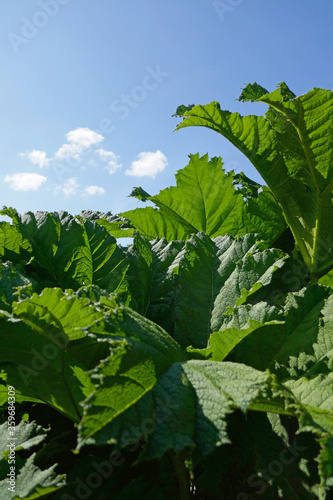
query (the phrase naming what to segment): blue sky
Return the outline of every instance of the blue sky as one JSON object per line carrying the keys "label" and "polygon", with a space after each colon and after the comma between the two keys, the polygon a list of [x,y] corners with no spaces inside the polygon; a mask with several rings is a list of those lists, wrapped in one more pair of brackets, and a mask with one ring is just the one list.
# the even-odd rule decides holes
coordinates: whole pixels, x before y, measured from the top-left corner
{"label": "blue sky", "polygon": [[0,21],[0,57],[2,69],[0,83],[0,205],[14,206],[19,212],[67,210],[74,215],[85,209],[120,212],[140,206],[140,202],[128,196],[134,186],[141,186],[152,195],[175,183],[174,174],[188,163],[188,154],[197,153],[223,157],[227,169],[242,170],[257,181],[261,178],[242,155],[219,135],[202,128],[190,128],[173,133],[178,120],[171,116],[180,104],[205,104],[215,100],[220,102],[222,108],[246,114],[265,112],[265,105],[240,103],[236,100],[244,84],[256,81],[270,91],[283,80],[298,96],[315,87],[332,89],[332,29],[333,5],[332,1],[248,0],[150,0],[117,2],[108,0],[16,0],[2,3]]}

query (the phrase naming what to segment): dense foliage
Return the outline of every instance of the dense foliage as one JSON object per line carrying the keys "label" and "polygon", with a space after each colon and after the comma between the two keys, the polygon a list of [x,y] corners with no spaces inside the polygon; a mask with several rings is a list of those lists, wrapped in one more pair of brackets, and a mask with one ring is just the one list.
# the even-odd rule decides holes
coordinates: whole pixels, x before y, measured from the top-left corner
{"label": "dense foliage", "polygon": [[[333,267],[333,163],[333,92],[317,89],[297,98],[283,82],[272,94],[256,84],[247,85],[239,99],[263,102],[269,106],[265,116],[244,116],[222,110],[216,101],[205,106],[180,106],[175,114],[183,119],[177,129],[198,124],[219,132],[243,152],[258,170],[268,186],[253,183],[244,173],[224,172],[222,159],[190,154],[189,164],[176,174],[177,185],[152,196],[138,186],[131,195],[155,204],[118,215],[86,211],[75,217],[63,212],[18,214],[14,209],[4,208],[1,213],[11,218],[11,222],[0,222],[0,404],[4,412],[0,429],[0,498],[68,500],[93,498],[99,500],[136,498],[144,500],[185,499],[332,499],[333,483],[333,280],[330,272]],[[7,409],[10,388],[16,391],[16,493],[8,490],[9,463]],[[133,244],[125,248],[116,243],[122,236],[133,236]]]}

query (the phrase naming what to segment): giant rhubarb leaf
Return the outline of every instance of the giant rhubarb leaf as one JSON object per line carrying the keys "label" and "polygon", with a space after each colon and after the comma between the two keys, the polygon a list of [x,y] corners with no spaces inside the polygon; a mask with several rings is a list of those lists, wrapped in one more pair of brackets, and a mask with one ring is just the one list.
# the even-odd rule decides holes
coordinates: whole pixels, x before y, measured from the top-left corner
{"label": "giant rhubarb leaf", "polygon": [[107,354],[101,345],[88,338],[83,329],[102,318],[105,311],[115,307],[117,302],[110,300],[104,311],[95,303],[87,297],[62,292],[61,289],[46,289],[40,295],[34,294],[30,297],[13,303],[12,314],[3,312],[0,319],[0,366],[8,384],[13,385],[20,394],[20,399],[40,401],[48,404],[74,420],[79,420],[81,412],[79,402],[89,395],[93,388],[86,371],[94,366]]}
{"label": "giant rhubarb leaf", "polygon": [[[333,358],[333,297],[329,288],[316,285],[289,294],[281,311],[261,302],[252,307],[241,306],[234,309],[229,322],[225,324],[225,329],[211,335],[209,348],[193,352],[219,360],[224,359],[225,355],[231,353],[230,359],[244,363],[260,370],[268,369],[275,374],[282,383],[291,390],[293,394],[311,416],[313,423],[309,426],[315,434],[321,436],[322,450],[318,458],[320,470],[325,485],[333,486],[333,413],[332,409],[333,395],[333,380],[332,376]],[[253,319],[260,318],[260,322]]]}
{"label": "giant rhubarb leaf", "polygon": [[138,461],[160,459],[168,452],[180,453],[185,450],[192,450],[194,462],[201,460],[222,445],[230,443],[228,428],[229,416],[238,409],[245,413],[249,410],[263,412],[269,412],[298,417],[300,421],[300,430],[311,431],[322,445],[321,460],[321,476],[323,485],[327,486],[331,480],[328,461],[331,456],[329,445],[330,435],[294,397],[292,393],[278,382],[275,376],[265,372],[261,372],[240,363],[190,360],[186,361],[177,360],[176,353],[161,357],[162,351],[156,349],[156,339],[146,334],[144,340],[139,334],[135,340],[129,336],[122,340],[113,340],[104,334],[100,341],[109,343],[111,352],[109,359],[105,360],[90,373],[97,389],[83,404],[84,409],[83,418],[79,426],[78,450],[87,445],[115,444],[118,449],[125,448],[144,440],[144,445]]}
{"label": "giant rhubarb leaf", "polygon": [[188,239],[191,234],[203,231],[211,237],[228,234],[235,236],[256,232],[260,238],[273,242],[285,230],[285,225],[281,211],[274,198],[267,188],[259,190],[254,197],[246,202],[243,198],[241,190],[237,190],[232,182],[236,180],[232,172],[228,174],[222,169],[222,158],[208,159],[208,154],[202,157],[198,155],[190,155],[190,163],[176,174],[177,186],[165,189],[155,196],[151,196],[141,188],[135,188],[131,195],[143,201],[152,201],[159,209],[148,207],[126,212],[120,215],[131,220],[131,224],[149,239],[160,238],[164,237],[167,241],[183,239]]}
{"label": "giant rhubarb leaf", "polygon": [[[77,289],[83,285],[95,284],[109,291],[115,291],[121,285],[128,266],[124,253],[117,245],[115,238],[101,225],[84,213],[76,218],[65,212],[39,212],[20,215],[13,209],[6,209],[0,212],[13,218],[14,226],[24,238],[23,242],[24,250],[29,244],[33,258],[29,265],[29,272],[49,286],[59,286],[64,289],[68,288]],[[20,251],[15,248],[20,243],[17,239],[14,247],[13,239],[16,234],[12,226],[10,230],[5,225],[3,228],[4,234],[14,235],[10,240],[9,236],[3,243],[4,247],[2,251],[5,256],[15,249],[16,254]]]}
{"label": "giant rhubarb leaf", "polygon": [[[104,361],[91,373],[92,379],[97,382],[96,390],[84,403],[84,412],[83,419],[79,427],[79,449],[85,444],[97,444],[116,443],[121,448],[144,436],[149,438],[143,453],[145,459],[160,458],[169,449],[179,452],[186,447],[196,448],[200,454],[207,455],[217,446],[229,442],[225,417],[236,408],[246,411],[260,395],[268,392],[270,385],[270,376],[240,364],[205,361],[177,361],[175,355],[160,359],[161,354],[153,350],[148,339],[143,343],[125,339],[119,343],[110,341],[111,353],[110,359]],[[277,399],[268,405],[273,410],[288,414],[281,400]]]}
{"label": "giant rhubarb leaf", "polygon": [[3,261],[10,260],[16,264],[23,260],[29,260],[31,253],[31,246],[28,240],[24,239],[23,235],[22,235],[17,226],[9,224],[8,222],[0,222],[0,256]]}
{"label": "giant rhubarb leaf", "polygon": [[199,105],[190,107],[180,106],[175,114],[185,119],[177,126],[177,130],[190,126],[203,126],[216,131],[226,138],[248,157],[265,181],[280,204],[305,262],[309,269],[314,280],[323,275],[333,267],[333,230],[332,226],[333,214],[332,194],[333,186],[333,92],[316,88],[304,95],[297,97],[289,90],[285,83],[281,83],[274,92],[269,93],[257,84],[250,84],[243,91],[240,97],[241,101],[254,101],[266,103],[269,107],[265,116],[246,116],[222,110],[216,101],[204,106]]}
{"label": "giant rhubarb leaf", "polygon": [[173,242],[167,245],[161,240],[152,245],[153,259],[153,281],[150,305],[146,315],[167,329],[184,348],[190,345],[199,348],[206,347],[210,333],[218,331],[223,323],[224,315],[229,309],[246,301],[248,297],[270,283],[276,270],[284,266],[285,256],[282,251],[275,249],[260,250],[256,243],[256,235],[248,235],[235,239],[229,236],[210,239],[205,233],[198,233],[181,245],[181,242]]}
{"label": "giant rhubarb leaf", "polygon": [[20,398],[46,403],[76,421],[80,420],[82,410],[79,404],[93,391],[94,387],[87,372],[108,355],[108,346],[87,335],[90,329],[103,335],[111,332],[117,337],[129,336],[134,339],[148,337],[155,350],[161,351],[159,362],[163,367],[162,360],[170,355],[175,356],[176,361],[187,356],[172,338],[158,326],[128,308],[120,305],[113,296],[94,286],[83,289],[76,293],[45,288],[40,295],[34,294],[30,297],[13,303],[12,314],[3,312],[0,322],[0,365],[7,383],[14,386],[20,394]]}

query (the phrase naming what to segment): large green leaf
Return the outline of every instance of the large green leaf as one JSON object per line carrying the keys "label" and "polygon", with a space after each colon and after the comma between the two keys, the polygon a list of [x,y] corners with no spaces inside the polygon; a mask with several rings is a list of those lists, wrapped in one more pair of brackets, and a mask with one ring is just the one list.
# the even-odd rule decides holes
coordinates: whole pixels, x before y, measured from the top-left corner
{"label": "large green leaf", "polygon": [[[79,449],[85,444],[97,444],[116,443],[122,447],[143,436],[150,438],[143,452],[144,459],[160,458],[169,449],[179,452],[187,447],[197,447],[199,454],[208,455],[216,446],[229,442],[227,432],[225,417],[236,408],[246,411],[261,393],[266,393],[269,387],[269,375],[239,364],[204,361],[177,361],[171,357],[163,362],[156,356],[147,343],[135,342],[127,339],[119,343],[110,341],[111,356],[92,372],[92,378],[99,381],[95,393],[84,403],[84,416],[79,428]],[[271,408],[285,412],[282,400],[271,401]]]}
{"label": "large green leaf", "polygon": [[[308,410],[315,420],[320,421],[321,425],[333,435],[333,381],[332,373],[333,369],[333,295],[328,296],[328,290],[322,287],[316,286],[308,288],[301,296],[295,293],[295,307],[292,314],[288,315],[286,319],[286,329],[288,334],[284,343],[271,361],[271,367],[285,383]],[[333,469],[331,465],[331,474]]]}
{"label": "large green leaf", "polygon": [[93,221],[86,219],[83,226],[85,232],[88,240],[88,244],[86,250],[86,265],[87,269],[83,271],[84,284],[88,285],[93,283],[97,285],[101,288],[108,291],[116,291],[123,281],[125,273],[129,265],[124,253],[117,245],[116,241],[105,228]]}
{"label": "large green leaf", "polygon": [[[297,396],[295,397],[288,377],[282,377],[289,389],[283,387],[276,377],[280,378],[281,367],[271,366],[276,373],[273,378],[266,372],[262,372],[241,363],[186,360],[182,352],[163,331],[133,312],[125,308],[121,316],[107,317],[86,329],[103,343],[108,344],[111,352],[110,357],[104,359],[90,374],[96,388],[83,404],[84,410],[79,429],[78,450],[85,444],[103,445],[107,443],[115,444],[122,449],[145,437],[145,445],[141,455],[141,460],[160,458],[169,450],[179,453],[185,449],[192,449],[199,460],[213,451],[216,447],[229,442],[227,430],[227,415],[238,409],[293,415],[299,419],[300,430],[313,433],[320,445],[319,468],[323,488],[328,488],[332,480],[332,418],[328,399],[324,409],[315,401],[310,404],[296,386]],[[238,307],[249,310],[262,308],[261,316],[262,322],[250,322],[250,331],[244,331],[246,340],[258,331],[262,341],[263,331],[266,326],[266,337],[270,328],[285,328],[286,317],[284,311],[259,303],[252,306],[242,305]],[[318,305],[314,307],[314,289],[310,286],[306,301],[308,306],[301,304],[304,291],[290,296],[290,304],[285,305],[285,311],[296,315],[299,319],[311,325],[310,317],[305,311],[312,308],[320,312],[325,292],[317,301]],[[267,343],[266,358],[269,365],[278,349],[270,349]],[[283,334],[275,346],[286,344],[287,334]],[[233,340],[230,335],[226,349],[230,352]],[[220,346],[213,345],[215,355]],[[264,324],[266,318],[270,318],[270,323]],[[255,352],[246,354],[255,357]]]}
{"label": "large green leaf", "polygon": [[186,356],[173,339],[159,327],[133,311],[118,304],[116,299],[94,286],[82,289],[77,293],[63,292],[59,289],[44,289],[41,295],[35,294],[18,302],[13,304],[13,315],[3,313],[1,320],[0,345],[0,364],[8,384],[15,386],[21,397],[46,403],[76,421],[80,420],[81,410],[79,403],[93,391],[94,387],[87,372],[108,355],[108,346],[87,335],[90,329],[103,335],[111,332],[117,337],[128,335],[136,339],[137,335],[142,339],[154,337],[155,347],[161,351],[161,358],[168,355],[162,351],[169,346],[170,352],[174,352],[177,360]]}
{"label": "large green leaf", "polygon": [[[298,292],[290,293],[281,311],[261,303],[251,307],[241,306],[234,310],[229,322],[224,324],[225,330],[212,335],[210,348],[200,352],[204,356],[216,356],[223,354],[223,346],[228,345],[230,333],[237,327],[233,340],[235,344],[230,359],[243,362],[259,370],[269,369],[290,389],[297,399],[312,417],[314,423],[310,425],[311,430],[321,437],[323,448],[318,458],[322,475],[326,485],[333,485],[333,405],[333,380],[332,376],[333,362],[333,297],[330,289],[317,285],[305,288]],[[253,318],[261,318],[261,323],[255,323]],[[195,354],[200,355],[199,349]]]}
{"label": "large green leaf", "polygon": [[284,265],[285,254],[275,249],[260,250],[256,243],[255,235],[249,235],[235,239],[229,236],[210,239],[204,232],[192,236],[182,247],[179,242],[173,242],[166,246],[164,241],[153,243],[153,283],[150,305],[146,315],[166,328],[183,347],[190,345],[199,348],[206,347],[210,333],[218,331],[223,323],[225,314],[229,308],[244,302],[253,294],[270,283],[276,271]]}
{"label": "large green leaf", "polygon": [[85,210],[81,212],[80,216],[84,218],[85,220],[88,219],[96,222],[107,229],[108,233],[112,235],[115,238],[129,237],[133,236],[135,229],[130,223],[127,219],[118,215],[114,215],[110,212],[105,212],[91,211]]}
{"label": "large green leaf", "polygon": [[25,287],[31,289],[36,286],[36,282],[28,278],[22,271],[19,267],[15,267],[11,262],[7,262],[3,263],[0,262],[0,300],[1,308],[6,309],[10,309],[9,305],[15,300],[18,287]]}
{"label": "large green leaf", "polygon": [[144,236],[136,232],[135,231],[133,244],[127,248],[126,256],[128,264],[128,270],[124,281],[127,283],[126,291],[120,294],[121,300],[127,305],[141,314],[145,315],[147,311],[150,301],[152,282],[152,252],[150,243]]}
{"label": "large green leaf", "polygon": [[76,289],[84,285],[96,284],[109,291],[115,291],[121,285],[128,267],[125,254],[117,244],[115,238],[103,227],[94,220],[90,220],[86,213],[76,219],[65,212],[58,212],[50,213],[44,212],[28,213],[21,216],[13,210],[5,210],[1,212],[12,217],[15,225],[19,232],[31,245],[33,258],[27,269],[31,275],[39,279],[40,284],[45,283],[49,286],[55,285],[64,289],[69,288]]}
{"label": "large green leaf", "polygon": [[[105,313],[95,304],[87,298],[62,292],[60,289],[45,289],[41,295],[37,294],[13,304],[13,315],[3,313],[1,318],[0,345],[0,367],[6,375],[6,382],[14,386],[22,399],[41,401],[48,404],[76,421],[80,419],[81,410],[78,404],[94,389],[86,372],[106,355],[102,345],[91,341],[82,330],[101,319]],[[114,308],[117,303],[111,301]]]}
{"label": "large green leaf", "polygon": [[172,334],[174,330],[173,308],[174,302],[174,292],[175,282],[180,260],[184,252],[184,241],[179,241],[175,240],[169,243],[164,239],[155,240],[151,243],[152,261],[152,278],[150,304],[146,316],[156,323],[160,325],[167,331]]}
{"label": "large green leaf", "polygon": [[[321,345],[323,359],[329,355],[331,347],[331,322],[324,318],[324,312],[328,310],[326,305],[331,304],[331,299],[324,305],[330,293],[329,289],[317,285],[302,289],[301,291],[289,294],[281,311],[275,308],[268,308],[263,304],[258,304],[253,308],[241,308],[233,310],[233,316],[224,324],[224,328],[236,327],[241,328],[247,328],[250,323],[261,314],[261,322],[266,324],[268,328],[255,330],[238,346],[234,353],[234,360],[240,360],[258,369],[264,369],[268,368],[276,373],[282,381],[291,377],[297,379],[305,375],[315,362],[315,354]],[[273,320],[278,320],[279,324],[267,324]]]}
{"label": "large green leaf", "polygon": [[0,222],[0,256],[3,261],[9,260],[16,264],[23,260],[29,260],[31,253],[31,246],[28,240],[25,239],[19,230],[17,226],[9,224],[8,222]]}
{"label": "large green leaf", "polygon": [[[290,437],[281,423],[281,417],[277,414],[266,414],[258,412],[250,412],[244,415],[239,412],[228,419],[228,431],[232,444],[219,447],[208,457],[203,461],[201,467],[196,470],[199,477],[196,483],[198,494],[205,498],[223,499],[222,498],[239,499],[264,498],[268,500],[274,500],[278,498],[298,500],[312,500],[316,498],[305,486],[315,485],[318,480],[316,472],[316,465],[313,460],[301,458],[299,450],[306,450],[310,456],[310,449],[315,457],[318,448],[312,435],[303,433],[296,437]],[[307,469],[311,467],[312,474],[310,478]],[[283,417],[284,421],[293,419],[289,417]]]}
{"label": "large green leaf", "polygon": [[228,328],[222,331],[212,333],[209,338],[209,347],[202,349],[197,349],[189,348],[188,352],[192,355],[196,354],[200,358],[205,358],[217,361],[223,361],[239,343],[253,332],[261,329],[265,329],[269,326],[279,324],[283,324],[283,322],[277,320],[264,322],[265,323],[249,319],[249,327],[241,329],[233,328]]}
{"label": "large green leaf", "polygon": [[[229,416],[238,409],[245,413],[249,410],[253,412],[269,412],[298,417],[300,421],[300,431],[311,431],[322,445],[320,471],[323,487],[328,487],[331,475],[328,459],[332,456],[329,446],[330,435],[294,397],[292,393],[281,385],[274,376],[237,363],[206,361],[176,361],[172,356],[160,360],[160,354],[151,349],[148,336],[143,345],[128,338],[116,342],[104,336],[104,342],[110,342],[111,356],[90,373],[96,384],[96,391],[83,403],[84,409],[83,419],[79,426],[78,450],[87,444],[92,445],[115,444],[118,449],[125,448],[144,439],[144,445],[138,461],[160,459],[168,452],[172,451],[178,454],[185,450],[192,450],[194,462],[201,461],[220,446],[230,443],[228,428]],[[271,461],[277,458],[284,448],[282,443],[282,448],[264,452]]]}
{"label": "large green leaf", "polygon": [[0,345],[1,349],[0,360],[1,369],[6,375],[6,382],[15,387],[23,400],[43,402],[48,404],[75,421],[79,421],[81,413],[78,403],[94,389],[85,372],[85,366],[68,353],[58,340],[51,341],[46,330],[42,336],[22,322],[5,320],[1,318],[1,326]]}
{"label": "large green leaf", "polygon": [[244,235],[250,232],[257,232],[260,238],[273,241],[281,234],[285,227],[282,215],[279,207],[271,193],[267,190],[256,194],[258,198],[245,203],[240,190],[235,189],[233,173],[228,174],[223,170],[221,158],[208,159],[208,154],[202,157],[198,155],[190,155],[190,164],[176,174],[177,186],[165,189],[155,196],[151,196],[141,188],[135,188],[131,195],[143,201],[150,200],[160,209],[150,207],[133,210],[122,214],[126,218],[130,219],[132,224],[149,239],[165,237],[167,241],[184,239],[188,239],[191,234],[203,231],[211,237],[228,234],[235,236]]}
{"label": "large green leaf", "polygon": [[333,170],[332,166],[333,150],[333,95],[331,91],[316,88],[304,95],[296,97],[283,82],[274,92],[269,93],[256,84],[247,85],[239,99],[268,103],[269,109],[265,117],[252,115],[243,117],[237,113],[222,110],[216,101],[204,106],[184,107],[178,108],[176,115],[184,117],[183,121],[176,129],[196,125],[207,127],[223,135],[248,157],[272,191],[282,208],[305,262],[314,278],[325,274],[333,265],[333,234],[332,225],[326,222],[333,219],[332,191],[333,187]]}

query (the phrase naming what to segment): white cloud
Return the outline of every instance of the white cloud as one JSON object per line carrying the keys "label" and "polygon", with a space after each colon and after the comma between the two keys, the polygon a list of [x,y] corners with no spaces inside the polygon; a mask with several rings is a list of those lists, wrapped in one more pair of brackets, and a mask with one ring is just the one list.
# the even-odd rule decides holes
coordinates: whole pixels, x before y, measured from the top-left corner
{"label": "white cloud", "polygon": [[155,178],[157,174],[163,171],[168,164],[166,156],[159,150],[155,152],[143,152],[138,154],[138,160],[132,162],[130,168],[125,171],[125,175],[134,176],[138,177],[147,176]]}
{"label": "white cloud", "polygon": [[108,162],[105,168],[109,173],[110,175],[114,173],[118,170],[122,168],[122,164],[118,162],[119,156],[112,152],[113,151],[108,151],[104,149],[97,149],[96,152],[101,160],[104,161]]}
{"label": "white cloud", "polygon": [[29,190],[37,191],[39,188],[47,179],[46,177],[35,173],[28,173],[22,172],[24,173],[19,173],[11,175],[5,175],[4,182],[8,183],[10,189],[17,191],[31,191]]}
{"label": "white cloud", "polygon": [[67,133],[66,136],[68,142],[80,144],[82,147],[87,148],[91,145],[101,142],[105,138],[100,134],[96,133],[87,127],[80,127],[76,129]]}
{"label": "white cloud", "polygon": [[37,150],[32,150],[31,152],[27,151],[24,153],[19,153],[19,157],[23,158],[27,157],[30,162],[34,164],[39,165],[40,168],[47,167],[48,167],[51,160],[46,157],[46,152],[41,151]]}
{"label": "white cloud", "polygon": [[61,160],[70,157],[79,158],[80,153],[87,149],[92,145],[97,144],[104,140],[103,136],[91,130],[87,127],[80,127],[76,129],[71,131],[66,134],[67,143],[64,144],[59,148],[54,157]]}
{"label": "white cloud", "polygon": [[104,188],[94,185],[88,186],[81,190],[79,183],[77,182],[77,178],[68,178],[63,184],[56,187],[54,192],[58,193],[61,192],[67,197],[74,196],[80,193],[85,196],[103,195],[105,192]]}
{"label": "white cloud", "polygon": [[[78,167],[83,171],[92,166],[106,169],[111,175],[123,167],[119,160],[119,156],[113,152],[100,147],[104,137],[100,134],[86,127],[79,127],[66,134],[67,142],[62,145],[56,152],[53,157],[48,158],[46,152],[38,150],[33,150],[19,153],[19,157],[28,159],[32,164],[37,165],[41,168],[45,168],[52,165],[54,171],[60,179],[71,171],[74,176],[74,167]],[[89,185],[84,188],[78,182],[78,177],[73,177],[66,180],[61,180],[59,185],[55,187],[54,192],[61,193],[66,197],[78,195],[89,196],[101,195],[105,194],[105,189],[95,185]],[[11,189],[21,190],[38,189],[41,184],[46,181],[46,176],[45,178],[36,174],[25,174],[21,173],[13,176],[7,175],[4,182],[9,183]],[[152,153],[141,153],[144,154],[154,154]],[[78,175],[78,169],[75,174]],[[83,157],[85,161],[83,165]]]}
{"label": "white cloud", "polygon": [[96,195],[101,195],[105,194],[105,189],[101,187],[93,185],[89,186],[87,186],[83,191],[83,195],[93,196]]}
{"label": "white cloud", "polygon": [[108,159],[113,159],[117,158],[117,155],[111,151],[108,151],[104,149],[101,148],[96,150],[96,154],[97,152],[101,160],[106,161],[110,160]]}
{"label": "white cloud", "polygon": [[61,185],[56,187],[55,190],[57,192],[61,191],[66,197],[73,196],[77,194],[78,189],[79,185],[76,178],[69,178]]}

